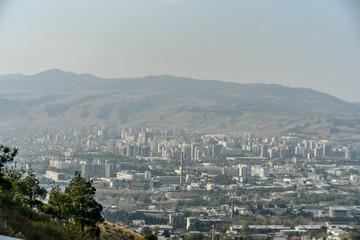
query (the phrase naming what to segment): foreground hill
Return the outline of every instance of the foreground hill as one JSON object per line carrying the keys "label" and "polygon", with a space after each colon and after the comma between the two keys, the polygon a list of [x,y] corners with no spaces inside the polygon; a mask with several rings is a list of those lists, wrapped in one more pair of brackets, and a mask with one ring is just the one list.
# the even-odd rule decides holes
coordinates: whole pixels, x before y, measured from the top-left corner
{"label": "foreground hill", "polygon": [[137,233],[125,228],[108,222],[104,222],[104,223],[100,225],[101,235],[101,239],[104,240],[142,240],[143,236]]}
{"label": "foreground hill", "polygon": [[86,125],[90,124],[111,125],[122,127],[154,127],[199,129],[214,132],[218,131],[235,132],[251,131],[256,133],[271,134],[293,132],[301,134],[313,134],[327,136],[333,134],[345,137],[351,135],[355,137],[360,134],[360,105],[346,102],[327,94],[304,88],[291,88],[279,85],[255,84],[241,84],[217,81],[197,80],[167,75],[128,79],[104,79],[88,74],[76,74],[59,70],[50,70],[35,75],[27,76],[19,74],[0,76],[0,83],[2,87],[0,97],[0,119],[3,123],[21,121],[28,124],[61,124]]}
{"label": "foreground hill", "polygon": [[[63,224],[54,221],[44,214],[38,213],[33,213],[31,217],[27,216],[15,209],[9,208],[8,207],[0,209],[0,235],[4,236],[10,236],[22,239],[38,239],[42,240],[59,239],[69,239],[65,231],[68,231]],[[105,222],[99,225],[101,231],[100,236],[100,240],[121,240],[139,240],[143,239],[143,236],[130,230],[108,222]]]}

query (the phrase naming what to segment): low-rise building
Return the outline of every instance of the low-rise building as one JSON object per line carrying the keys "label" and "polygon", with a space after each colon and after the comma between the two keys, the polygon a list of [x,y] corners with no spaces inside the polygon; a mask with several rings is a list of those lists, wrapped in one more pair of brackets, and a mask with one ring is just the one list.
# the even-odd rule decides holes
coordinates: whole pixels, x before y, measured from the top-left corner
{"label": "low-rise building", "polygon": [[186,224],[186,228],[189,232],[189,230],[204,231],[209,231],[215,223],[215,228],[216,228],[221,225],[221,219],[206,219],[194,217],[188,217],[187,220]]}
{"label": "low-rise building", "polygon": [[182,226],[184,223],[184,215],[181,213],[173,213],[169,214],[169,221],[170,225]]}
{"label": "low-rise building", "polygon": [[330,217],[350,217],[351,215],[351,209],[347,208],[349,207],[339,206],[333,206],[329,207],[329,213]]}
{"label": "low-rise building", "polygon": [[53,171],[47,170],[45,176],[46,178],[51,179],[55,181],[64,180],[66,179],[66,175],[63,173],[61,173]]}

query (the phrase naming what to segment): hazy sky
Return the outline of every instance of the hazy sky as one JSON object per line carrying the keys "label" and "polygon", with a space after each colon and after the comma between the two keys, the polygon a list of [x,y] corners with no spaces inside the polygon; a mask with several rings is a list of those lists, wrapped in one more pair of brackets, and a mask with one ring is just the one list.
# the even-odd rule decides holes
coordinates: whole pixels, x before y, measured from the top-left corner
{"label": "hazy sky", "polygon": [[31,74],[54,68],[80,73],[91,73],[101,77],[139,77],[149,75],[169,74],[202,79],[212,79],[245,83],[276,83],[293,87],[307,87],[326,92],[348,101],[360,101],[360,5],[358,0],[303,0],[299,1],[279,0],[121,0],[36,0],[32,1],[20,0],[0,0],[0,74],[18,73]]}

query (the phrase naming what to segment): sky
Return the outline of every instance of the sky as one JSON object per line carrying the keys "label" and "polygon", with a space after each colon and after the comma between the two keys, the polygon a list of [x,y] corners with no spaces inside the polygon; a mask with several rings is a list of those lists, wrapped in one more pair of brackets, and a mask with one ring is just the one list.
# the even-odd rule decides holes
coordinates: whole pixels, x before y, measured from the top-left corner
{"label": "sky", "polygon": [[136,77],[167,74],[184,77],[245,83],[258,83],[279,84],[292,87],[305,87],[328,93],[346,101],[360,101],[360,0],[303,0],[299,1],[277,0],[105,0],[36,0],[32,1],[20,0],[0,0],[0,75],[16,73],[34,74],[53,68],[79,73],[90,73],[100,77],[111,78]]}

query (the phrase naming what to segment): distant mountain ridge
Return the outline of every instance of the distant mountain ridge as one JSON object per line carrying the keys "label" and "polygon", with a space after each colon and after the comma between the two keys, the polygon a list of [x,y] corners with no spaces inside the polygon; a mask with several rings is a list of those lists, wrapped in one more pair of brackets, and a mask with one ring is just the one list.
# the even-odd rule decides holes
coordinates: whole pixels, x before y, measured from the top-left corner
{"label": "distant mountain ridge", "polygon": [[[349,132],[356,135],[360,130],[360,105],[343,101],[330,95],[305,88],[292,88],[274,84],[242,84],[209,80],[198,80],[167,75],[155,76],[149,76],[141,78],[105,79],[89,74],[79,74],[53,69],[33,75],[27,75],[17,74],[0,76],[0,83],[2,87],[0,94],[0,119],[4,122],[18,119],[29,124],[35,123],[42,124],[61,124],[86,125],[90,124],[109,125],[115,125],[121,127],[154,127],[199,129],[207,131],[249,131],[267,133],[276,133],[292,131],[300,133],[327,134],[337,134]],[[338,119],[344,120],[340,125]]]}

